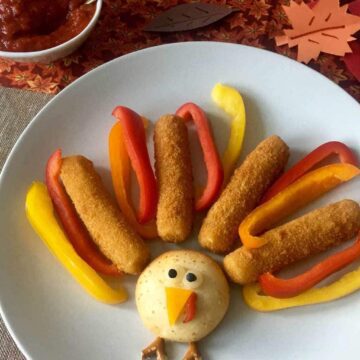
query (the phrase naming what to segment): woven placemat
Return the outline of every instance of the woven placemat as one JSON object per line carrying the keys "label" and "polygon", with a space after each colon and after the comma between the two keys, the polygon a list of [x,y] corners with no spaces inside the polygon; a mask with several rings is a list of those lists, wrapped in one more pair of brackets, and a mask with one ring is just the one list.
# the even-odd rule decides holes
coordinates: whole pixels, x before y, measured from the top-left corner
{"label": "woven placemat", "polygon": [[[27,125],[38,112],[53,96],[44,94],[13,89],[0,88],[0,148],[0,172],[4,164],[9,153],[16,141]],[[15,344],[0,317],[0,360],[24,360],[25,358],[18,349]]]}

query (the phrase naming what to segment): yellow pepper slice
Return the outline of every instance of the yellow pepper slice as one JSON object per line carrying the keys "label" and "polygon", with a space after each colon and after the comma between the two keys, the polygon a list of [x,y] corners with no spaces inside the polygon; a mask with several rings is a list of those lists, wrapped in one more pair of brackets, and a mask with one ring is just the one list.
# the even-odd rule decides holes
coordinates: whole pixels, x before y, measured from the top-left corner
{"label": "yellow pepper slice", "polygon": [[124,302],[127,298],[127,292],[122,288],[116,290],[111,288],[76,252],[65,236],[54,215],[53,209],[53,205],[47,191],[45,184],[38,182],[34,182],[31,186],[27,193],[25,206],[27,218],[35,231],[44,242],[52,253],[69,272],[74,278],[91,296],[100,301],[109,304],[114,304]]}
{"label": "yellow pepper slice", "polygon": [[267,244],[265,238],[256,235],[269,229],[286,216],[290,215],[323,194],[340,184],[347,181],[360,174],[360,169],[353,165],[340,163],[321,167],[306,174],[283,190],[272,198],[255,209],[244,219],[239,228],[239,234],[243,245],[249,248],[257,248]]}
{"label": "yellow pepper slice", "polygon": [[223,156],[224,184],[226,184],[233,172],[242,149],[246,125],[246,116],[244,103],[241,95],[236,89],[219,83],[214,86],[211,94],[213,101],[229,115],[233,118],[231,125],[231,132],[227,147]]}
{"label": "yellow pepper slice", "polygon": [[[122,126],[120,122],[116,122],[110,131],[109,138],[109,156],[113,186],[118,204],[126,219],[141,236],[147,238],[153,238],[157,237],[157,228],[154,220],[146,224],[140,224],[137,220],[135,212],[131,204],[131,199],[129,199],[130,187],[130,175],[131,169],[130,160],[125,146]],[[147,121],[144,117],[143,119],[145,127],[147,126]]]}
{"label": "yellow pepper slice", "polygon": [[251,308],[258,311],[267,312],[288,308],[314,304],[318,304],[332,301],[348,295],[360,289],[360,267],[358,269],[344,275],[338,280],[330,285],[319,288],[313,288],[295,297],[283,299],[275,298],[270,296],[260,295],[261,288],[259,284],[257,283],[244,286],[242,292],[245,303]]}
{"label": "yellow pepper slice", "polygon": [[166,287],[165,290],[166,294],[167,308],[169,323],[172,327],[175,324],[180,314],[184,308],[189,298],[193,293],[193,291],[188,289],[170,287]]}

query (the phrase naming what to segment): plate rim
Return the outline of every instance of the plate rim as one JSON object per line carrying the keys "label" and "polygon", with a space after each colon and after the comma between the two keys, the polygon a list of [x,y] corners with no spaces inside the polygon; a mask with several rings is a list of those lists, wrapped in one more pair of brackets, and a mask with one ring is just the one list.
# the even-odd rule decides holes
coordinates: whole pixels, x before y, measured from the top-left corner
{"label": "plate rim", "polygon": [[[329,85],[335,87],[339,90],[356,104],[360,105],[355,98],[348,93],[343,88],[321,73],[306,65],[296,60],[275,52],[265,49],[241,44],[225,42],[211,41],[186,41],[184,42],[178,42],[153,46],[128,53],[106,62],[84,74],[68,85],[53,97],[32,119],[27,125],[13,146],[4,163],[0,175],[0,192],[2,185],[3,179],[7,170],[8,165],[19,143],[22,141],[28,130],[37,120],[40,116],[54,101],[58,101],[67,91],[81,82],[88,77],[93,76],[96,72],[101,71],[106,67],[116,62],[125,61],[134,56],[140,56],[144,53],[155,51],[162,51],[160,50],[173,47],[192,46],[220,46],[237,47],[251,49],[251,51],[258,51],[271,54],[288,63],[300,65],[300,68],[322,78],[327,81]],[[0,298],[0,306],[1,304],[1,296]]]}
{"label": "plate rim", "polygon": [[[51,107],[53,103],[58,101],[65,95],[68,90],[79,85],[83,81],[97,73],[103,71],[103,69],[117,62],[129,61],[132,57],[136,57],[153,52],[162,51],[166,51],[170,48],[182,47],[186,46],[191,47],[195,46],[206,47],[223,47],[244,48],[251,49],[251,51],[268,53],[270,55],[292,65],[297,64],[302,71],[307,71],[311,74],[319,77],[327,81],[329,86],[335,87],[339,90],[356,104],[360,105],[353,97],[337,84],[324,75],[310,67],[293,59],[286,56],[269,50],[241,44],[215,41],[190,41],[186,42],[179,42],[154,46],[142,49],[120,56],[93,69],[80,77],[63,89],[57,94],[32,118],[16,141],[7,157],[0,174],[0,193],[2,190],[4,179],[5,179],[13,157],[19,145],[26,137],[28,132],[31,127],[35,126],[42,113],[47,111],[48,107]],[[18,348],[27,359],[32,359],[25,345],[19,340],[16,329],[11,325],[11,320],[7,315],[3,306],[1,292],[0,293],[0,314],[7,330]]]}

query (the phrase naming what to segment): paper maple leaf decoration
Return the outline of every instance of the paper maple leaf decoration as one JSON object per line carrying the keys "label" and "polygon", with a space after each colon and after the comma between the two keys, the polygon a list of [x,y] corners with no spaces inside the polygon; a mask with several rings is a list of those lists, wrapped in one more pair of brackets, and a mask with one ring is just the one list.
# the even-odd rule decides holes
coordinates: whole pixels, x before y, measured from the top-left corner
{"label": "paper maple leaf decoration", "polygon": [[292,26],[292,29],[284,29],[285,35],[276,37],[276,44],[279,46],[288,44],[290,48],[298,45],[298,51],[297,60],[302,62],[307,63],[312,59],[316,60],[321,51],[335,55],[342,56],[351,51],[348,42],[356,39],[350,36],[360,29],[360,17],[347,13],[348,5],[339,6],[339,0],[320,0],[311,8],[303,2],[298,4],[294,1],[290,1],[290,6],[282,6]]}

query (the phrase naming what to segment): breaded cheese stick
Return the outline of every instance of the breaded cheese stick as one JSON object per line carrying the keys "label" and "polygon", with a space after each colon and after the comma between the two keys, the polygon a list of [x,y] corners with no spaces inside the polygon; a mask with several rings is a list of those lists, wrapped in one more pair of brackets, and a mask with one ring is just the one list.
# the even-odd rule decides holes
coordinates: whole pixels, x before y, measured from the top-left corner
{"label": "breaded cheese stick", "polygon": [[155,166],[159,195],[156,221],[159,235],[164,240],[170,242],[182,242],[187,238],[191,231],[193,220],[193,190],[191,161],[187,128],[182,119],[174,115],[163,115],[156,123],[154,132]]}
{"label": "breaded cheese stick", "polygon": [[247,284],[256,281],[261,274],[280,270],[286,266],[309,256],[317,254],[354,237],[360,231],[360,208],[358,204],[351,200],[345,200],[329,205],[313,211],[301,217],[266,232],[262,236],[270,241],[260,248],[252,249],[246,249],[244,246],[227,255],[224,259],[224,266],[227,273],[231,280],[240,284]]}
{"label": "breaded cheese stick", "polygon": [[141,272],[148,262],[150,256],[149,251],[146,245],[143,241],[130,226],[116,206],[105,188],[99,175],[95,170],[91,161],[82,156],[71,156],[63,159],[60,176],[66,191],[73,203],[77,212],[90,234],[93,240],[99,247],[103,254],[111,260],[121,271],[131,274],[137,274]]}
{"label": "breaded cheese stick", "polygon": [[228,184],[218,199],[209,211],[202,225],[199,235],[199,241],[202,247],[206,248],[215,253],[226,253],[230,251],[238,238],[238,227],[241,222],[256,206],[267,189],[283,170],[288,160],[289,154],[289,149],[285,142],[278,136],[271,136],[262,141],[246,158],[242,165],[236,169]]}

